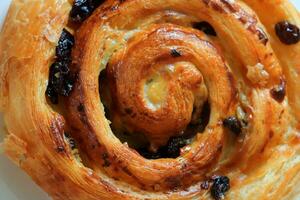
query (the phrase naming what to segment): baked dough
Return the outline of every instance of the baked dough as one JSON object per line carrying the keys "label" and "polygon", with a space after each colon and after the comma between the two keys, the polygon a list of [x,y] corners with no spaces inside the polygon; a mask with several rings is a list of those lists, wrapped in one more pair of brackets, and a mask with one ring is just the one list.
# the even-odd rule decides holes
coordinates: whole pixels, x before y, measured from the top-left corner
{"label": "baked dough", "polygon": [[[65,0],[37,0],[33,1],[13,0],[1,34],[0,71],[0,101],[8,135],[3,143],[5,154],[21,168],[54,199],[104,200],[109,199],[212,199],[209,187],[213,187],[210,181],[215,175],[226,176],[230,179],[230,190],[225,193],[225,199],[298,199],[300,194],[300,157],[299,152],[300,130],[300,42],[290,45],[282,42],[275,30],[275,25],[284,20],[300,28],[299,12],[286,0],[274,1],[248,0],[239,1],[219,0],[147,0],[107,1],[94,11],[92,15],[80,25],[71,26],[68,20],[72,2]],[[118,123],[138,132],[143,132],[150,142],[152,151],[156,151],[190,123],[193,119],[193,108],[203,109],[205,100],[209,102],[210,117],[203,133],[197,133],[192,142],[184,147],[177,158],[146,159],[115,136],[110,127],[110,122],[105,116],[104,109],[99,92],[99,73],[106,68],[108,78],[107,82],[115,108],[112,124]],[[59,106],[52,105],[44,94],[47,88],[50,65],[55,61],[55,49],[62,31],[66,26],[75,36],[75,45],[73,49],[71,70],[76,78],[71,95],[63,98]],[[198,30],[197,23],[206,21],[212,26],[216,33],[209,34],[206,29]],[[66,132],[72,136],[79,147],[73,150]]]}

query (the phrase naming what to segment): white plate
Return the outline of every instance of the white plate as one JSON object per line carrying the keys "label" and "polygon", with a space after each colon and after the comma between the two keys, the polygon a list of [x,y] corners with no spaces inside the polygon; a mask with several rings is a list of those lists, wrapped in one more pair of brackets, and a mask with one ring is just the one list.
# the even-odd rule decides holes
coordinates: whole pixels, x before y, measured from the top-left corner
{"label": "white plate", "polygon": [[[4,155],[0,155],[0,200],[46,200],[50,199],[30,178],[30,177],[9,161]],[[0,27],[1,27],[11,0],[0,0]],[[292,0],[296,5],[300,9],[300,0]],[[0,132],[2,132],[3,127],[2,118],[0,118]],[[0,136],[0,141],[2,141],[1,138],[1,133]]]}

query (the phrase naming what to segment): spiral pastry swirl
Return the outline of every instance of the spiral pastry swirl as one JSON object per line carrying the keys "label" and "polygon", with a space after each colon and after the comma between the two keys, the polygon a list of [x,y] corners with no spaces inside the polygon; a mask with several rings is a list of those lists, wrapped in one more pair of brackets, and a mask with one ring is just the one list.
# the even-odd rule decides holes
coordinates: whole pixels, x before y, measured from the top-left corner
{"label": "spiral pastry swirl", "polygon": [[15,0],[10,9],[1,37],[1,106],[7,130],[7,136],[3,144],[5,153],[54,199],[223,199],[296,199],[300,192],[300,157],[299,153],[300,133],[300,89],[299,85],[300,61],[299,51],[300,47],[299,14],[287,0],[275,1],[246,0],[240,1],[218,0],[126,0],[90,1],[44,0],[34,2]]}

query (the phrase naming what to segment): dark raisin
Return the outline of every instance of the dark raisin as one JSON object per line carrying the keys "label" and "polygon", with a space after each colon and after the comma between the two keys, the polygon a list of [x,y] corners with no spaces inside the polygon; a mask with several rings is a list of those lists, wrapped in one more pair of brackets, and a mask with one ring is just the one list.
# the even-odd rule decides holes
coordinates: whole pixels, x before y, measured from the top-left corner
{"label": "dark raisin", "polygon": [[278,37],[282,43],[289,45],[295,44],[299,42],[300,38],[300,31],[298,27],[297,26],[292,24],[287,21],[280,21],[282,22],[278,22],[275,26],[275,30]]}
{"label": "dark raisin", "polygon": [[217,36],[217,34],[212,26],[208,22],[204,21],[200,22],[196,22],[192,24],[192,27],[199,30],[204,32],[204,33],[208,35]]}
{"label": "dark raisin", "polygon": [[49,82],[53,87],[53,88],[56,93],[60,93],[62,86],[63,88],[64,80],[65,76],[68,74],[69,70],[69,69],[65,63],[63,62],[56,62],[51,65],[49,75]]}
{"label": "dark raisin", "polygon": [[74,22],[81,22],[83,21],[90,15],[91,11],[87,6],[82,6],[78,7],[73,7],[70,13],[71,20]]}
{"label": "dark raisin", "polygon": [[46,90],[46,95],[50,100],[52,104],[58,104],[58,94],[59,93],[55,92],[55,90],[52,84],[50,83],[49,83]]}
{"label": "dark raisin", "polygon": [[57,99],[57,95],[68,96],[72,90],[73,86],[73,82],[74,82],[72,77],[70,74],[68,66],[64,61],[58,61],[54,63],[53,63],[50,68],[48,86],[46,92],[47,95],[50,99],[52,103],[56,104],[58,103]]}
{"label": "dark raisin", "polygon": [[285,89],[285,85],[283,84],[281,84],[277,86],[270,91],[272,97],[277,101],[281,103],[284,100],[286,92]]}
{"label": "dark raisin", "polygon": [[179,137],[174,137],[170,138],[166,145],[161,147],[155,152],[149,151],[149,147],[147,148],[142,148],[136,150],[144,157],[148,159],[170,158],[178,158],[176,157],[180,156],[180,149],[185,146],[189,144],[189,140],[183,136],[177,136]]}
{"label": "dark raisin", "polygon": [[69,96],[73,88],[74,82],[73,77],[69,74],[65,76],[63,81],[62,83],[62,87],[60,89],[59,94],[63,96]]}
{"label": "dark raisin", "polygon": [[269,40],[266,34],[263,29],[259,28],[258,27],[257,32],[260,42],[261,41],[265,46]]}
{"label": "dark raisin", "polygon": [[69,62],[71,55],[71,51],[75,41],[73,35],[65,29],[63,29],[62,33],[59,40],[58,44],[56,48],[56,55],[59,60],[68,60]]}
{"label": "dark raisin", "polygon": [[180,148],[181,148],[187,145],[187,140],[182,137],[172,137],[174,138],[170,138],[166,147],[166,157],[173,158],[177,158],[180,154]]}
{"label": "dark raisin", "polygon": [[49,78],[46,93],[50,100],[53,104],[57,104],[58,102],[58,96],[60,95],[64,96],[68,96],[70,93],[73,87],[73,79],[70,73],[69,66],[69,65],[71,61],[71,54],[72,48],[74,44],[74,38],[72,34],[70,33],[65,29],[63,29],[62,33],[58,42],[58,44],[56,48],[56,61],[51,65],[49,73]]}
{"label": "dark raisin", "polygon": [[170,53],[172,57],[180,57],[181,55],[181,53],[176,49],[171,49],[171,52]]}
{"label": "dark raisin", "polygon": [[89,6],[94,9],[95,9],[101,5],[105,0],[89,0]]}
{"label": "dark raisin", "polygon": [[70,13],[70,17],[73,22],[82,22],[91,15],[94,10],[101,4],[105,1],[103,0],[75,0],[72,8]]}
{"label": "dark raisin", "polygon": [[230,181],[228,177],[224,176],[218,176],[213,179],[213,184],[211,188],[211,194],[214,199],[217,200],[223,199],[225,194],[230,188]]}
{"label": "dark raisin", "polygon": [[241,133],[242,129],[241,123],[236,117],[232,116],[230,117],[229,117],[223,120],[223,123],[224,127],[228,128],[229,130],[237,135],[239,135]]}

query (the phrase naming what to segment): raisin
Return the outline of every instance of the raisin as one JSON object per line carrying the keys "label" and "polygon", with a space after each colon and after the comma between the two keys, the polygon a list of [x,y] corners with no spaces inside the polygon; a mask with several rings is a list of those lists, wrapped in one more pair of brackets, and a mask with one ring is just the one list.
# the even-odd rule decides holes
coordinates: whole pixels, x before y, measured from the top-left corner
{"label": "raisin", "polygon": [[172,57],[180,57],[181,55],[181,53],[176,49],[171,49],[171,52],[170,53]]}
{"label": "raisin", "polygon": [[56,93],[60,93],[61,89],[63,85],[65,76],[68,74],[68,68],[65,64],[64,62],[56,62],[52,64],[50,68],[49,79],[50,84],[53,86],[54,90]]}
{"label": "raisin", "polygon": [[170,158],[178,158],[176,157],[180,156],[180,149],[188,144],[188,140],[181,136],[177,137],[173,137],[169,139],[168,143],[164,146],[160,147],[157,151],[158,152],[150,152],[148,149],[150,148],[142,148],[137,150],[142,156],[148,159]]}
{"label": "raisin", "polygon": [[[53,104],[53,102],[57,103],[57,100],[55,96],[58,94],[64,96],[68,96],[72,90],[74,81],[70,73],[68,65],[63,61],[57,61],[51,65],[50,70],[49,76],[48,87],[46,93],[47,95],[50,99]],[[51,100],[53,97],[53,101]]]}
{"label": "raisin", "polygon": [[200,22],[196,22],[192,24],[192,27],[199,30],[204,32],[204,33],[208,35],[217,36],[217,34],[212,26],[208,22],[204,21]]}
{"label": "raisin", "polygon": [[217,200],[223,199],[225,194],[230,188],[230,181],[228,177],[224,176],[217,176],[217,177],[213,179],[213,184],[211,188],[211,194],[214,199]]}
{"label": "raisin", "polygon": [[175,158],[179,156],[180,154],[180,148],[181,148],[187,145],[187,140],[182,137],[172,137],[174,138],[170,138],[166,147],[166,152],[165,150],[166,156],[166,157],[173,158]]}
{"label": "raisin", "polygon": [[282,43],[289,45],[295,44],[299,42],[300,38],[300,31],[298,27],[297,26],[290,23],[286,21],[280,21],[282,22],[278,22],[275,26],[275,30],[278,37]]}
{"label": "raisin", "polygon": [[70,17],[73,22],[78,22],[78,23],[82,22],[91,15],[94,10],[105,1],[103,0],[75,0],[72,8],[70,13]]}
{"label": "raisin", "polygon": [[60,95],[64,96],[68,96],[70,93],[73,87],[73,82],[74,82],[72,77],[70,74],[69,65],[71,61],[71,52],[75,41],[73,35],[65,29],[63,29],[62,33],[58,42],[58,44],[56,48],[56,61],[51,65],[49,73],[49,79],[46,94],[54,105],[58,103],[58,96]]}
{"label": "raisin", "polygon": [[229,130],[237,135],[239,135],[240,134],[242,130],[242,126],[241,123],[236,117],[232,116],[230,117],[229,117],[223,120],[223,123],[224,127],[228,128]]}
{"label": "raisin", "polygon": [[73,78],[69,73],[68,75],[64,77],[64,79],[62,83],[62,87],[60,89],[59,94],[63,95],[61,96],[67,96],[65,97],[69,96],[73,88],[74,80],[73,82]]}
{"label": "raisin", "polygon": [[71,20],[74,22],[81,22],[83,21],[90,15],[91,11],[87,6],[83,6],[77,7],[74,6],[71,11],[70,14]]}
{"label": "raisin", "polygon": [[62,33],[59,40],[58,44],[56,48],[56,56],[58,60],[64,60],[69,61],[71,56],[71,51],[75,41],[73,35],[65,29],[63,29]]}
{"label": "raisin", "polygon": [[283,84],[281,84],[277,86],[270,91],[271,95],[274,99],[280,103],[284,100],[286,92],[285,89],[285,85]]}
{"label": "raisin", "polygon": [[53,85],[49,83],[46,90],[46,95],[50,100],[52,104],[58,104],[58,94],[59,93],[55,92]]}
{"label": "raisin", "polygon": [[95,9],[101,5],[105,0],[89,0],[89,6],[94,9]]}

